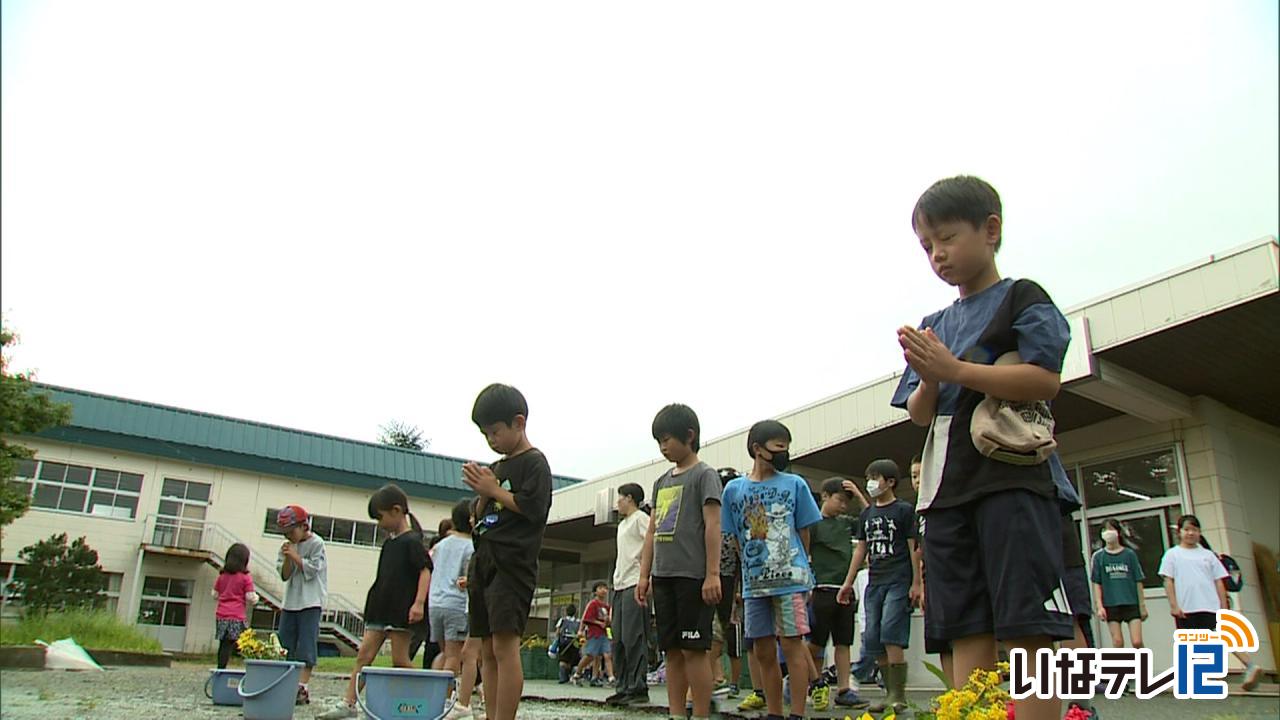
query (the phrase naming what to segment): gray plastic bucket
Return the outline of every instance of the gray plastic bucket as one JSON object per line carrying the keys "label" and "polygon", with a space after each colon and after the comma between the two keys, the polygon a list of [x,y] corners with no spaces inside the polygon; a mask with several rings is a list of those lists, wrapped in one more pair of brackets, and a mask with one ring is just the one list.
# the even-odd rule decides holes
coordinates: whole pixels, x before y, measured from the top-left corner
{"label": "gray plastic bucket", "polygon": [[238,692],[239,687],[243,679],[245,671],[241,669],[213,669],[205,685],[205,691],[206,697],[210,698],[215,705],[221,705],[240,706],[243,702]]}
{"label": "gray plastic bucket", "polygon": [[453,674],[445,671],[404,668],[384,668],[364,667],[360,673],[365,689],[365,698],[356,697],[360,707],[370,720],[401,720],[407,718],[426,720],[440,720],[448,711],[445,706]]}
{"label": "gray plastic bucket", "polygon": [[245,675],[236,692],[243,701],[243,717],[247,720],[292,720],[301,671],[304,666],[302,662],[266,660],[245,660]]}

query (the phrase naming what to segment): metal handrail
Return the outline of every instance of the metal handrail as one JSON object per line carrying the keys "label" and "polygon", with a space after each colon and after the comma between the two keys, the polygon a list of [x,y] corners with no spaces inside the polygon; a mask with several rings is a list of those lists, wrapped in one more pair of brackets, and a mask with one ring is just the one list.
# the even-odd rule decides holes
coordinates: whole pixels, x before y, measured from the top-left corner
{"label": "metal handrail", "polygon": [[[219,567],[226,562],[222,552],[233,543],[247,544],[219,523],[154,513],[146,516],[144,523],[144,541],[150,540],[149,544],[208,553]],[[341,629],[346,635],[349,642],[358,645],[364,633],[363,611],[342,594],[330,592],[326,596],[321,615],[322,624]],[[264,559],[260,553],[250,552],[251,572],[254,576],[256,589],[266,602],[279,610],[283,605],[285,587],[274,564]],[[191,533],[199,531],[198,540],[183,533]]]}

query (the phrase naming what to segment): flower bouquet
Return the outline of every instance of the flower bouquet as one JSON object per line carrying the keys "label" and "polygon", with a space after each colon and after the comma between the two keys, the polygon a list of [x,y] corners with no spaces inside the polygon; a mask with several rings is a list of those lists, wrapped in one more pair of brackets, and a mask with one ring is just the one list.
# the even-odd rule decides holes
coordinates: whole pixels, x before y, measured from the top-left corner
{"label": "flower bouquet", "polygon": [[237,639],[236,643],[238,651],[243,658],[257,660],[281,660],[287,652],[280,644],[276,634],[271,632],[265,641],[252,629],[246,629]]}

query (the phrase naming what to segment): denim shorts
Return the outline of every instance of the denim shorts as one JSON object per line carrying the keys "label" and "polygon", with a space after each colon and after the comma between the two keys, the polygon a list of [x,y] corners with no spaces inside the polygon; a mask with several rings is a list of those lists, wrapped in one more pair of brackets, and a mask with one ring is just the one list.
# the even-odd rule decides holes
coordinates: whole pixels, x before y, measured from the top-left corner
{"label": "denim shorts", "polygon": [[862,634],[863,656],[876,657],[886,654],[885,645],[893,645],[905,648],[909,646],[911,607],[909,596],[910,583],[891,583],[889,584],[869,584],[864,592],[864,603],[866,615],[866,625]]}
{"label": "denim shorts", "polygon": [[605,635],[593,638],[588,638],[583,653],[584,655],[595,656],[602,656],[611,653],[611,644],[610,639]]}
{"label": "denim shorts", "polygon": [[321,608],[316,607],[293,611],[286,610],[281,613],[278,635],[278,639],[287,652],[287,659],[303,663],[308,667],[314,667],[317,660],[317,649],[321,612]]}

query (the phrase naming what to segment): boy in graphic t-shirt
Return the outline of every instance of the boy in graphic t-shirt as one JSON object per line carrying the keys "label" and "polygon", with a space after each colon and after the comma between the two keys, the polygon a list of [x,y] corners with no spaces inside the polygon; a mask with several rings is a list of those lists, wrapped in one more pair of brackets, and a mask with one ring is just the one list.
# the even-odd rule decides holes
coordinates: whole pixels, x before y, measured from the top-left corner
{"label": "boy in graphic t-shirt", "polygon": [[785,471],[789,465],[790,430],[776,420],[765,420],[752,425],[746,442],[754,464],[748,475],[731,481],[724,489],[722,512],[724,528],[735,536],[742,558],[742,593],[744,600],[745,630],[763,682],[769,718],[781,718],[783,702],[781,673],[777,655],[779,637],[790,674],[791,687],[801,689],[791,693],[791,718],[804,717],[811,660],[803,638],[810,632],[806,600],[813,585],[813,575],[808,562],[809,531],[822,517],[806,480]]}
{"label": "boy in graphic t-shirt", "polygon": [[895,493],[899,472],[898,466],[892,460],[880,459],[871,463],[865,472],[867,492],[873,503],[863,511],[854,527],[854,535],[858,542],[838,597],[841,603],[850,603],[854,579],[865,557],[869,563],[869,581],[864,594],[866,624],[863,639],[865,653],[876,657],[884,679],[886,694],[884,701],[871,706],[868,711],[881,712],[890,707],[899,713],[906,707],[905,688],[907,673],[904,652],[909,643],[911,607],[919,603],[922,592],[918,565],[915,561],[917,526],[915,513],[909,504],[897,498]]}
{"label": "boy in graphic t-shirt", "polygon": [[640,577],[636,589],[636,600],[644,606],[652,593],[660,649],[666,651],[668,704],[671,717],[685,717],[686,695],[692,695],[694,719],[710,717],[712,675],[706,652],[711,648],[713,611],[721,598],[720,574],[720,509],[721,481],[716,471],[698,459],[700,424],[691,407],[674,403],[661,409],[653,421],[652,433],[664,458],[676,464],[654,483],[652,496],[654,508],[641,557]]}

